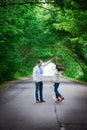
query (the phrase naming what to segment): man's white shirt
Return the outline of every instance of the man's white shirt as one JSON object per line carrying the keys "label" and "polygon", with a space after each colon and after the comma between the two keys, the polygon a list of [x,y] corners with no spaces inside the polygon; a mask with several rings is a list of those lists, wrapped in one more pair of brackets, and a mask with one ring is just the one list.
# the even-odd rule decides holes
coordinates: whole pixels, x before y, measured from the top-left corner
{"label": "man's white shirt", "polygon": [[[43,81],[43,74],[40,73],[40,69],[38,65],[34,67],[33,72],[33,81],[34,81],[38,82]],[[47,66],[50,62],[51,64],[51,60],[47,61],[49,62],[44,63],[41,67],[43,70],[43,67]]]}

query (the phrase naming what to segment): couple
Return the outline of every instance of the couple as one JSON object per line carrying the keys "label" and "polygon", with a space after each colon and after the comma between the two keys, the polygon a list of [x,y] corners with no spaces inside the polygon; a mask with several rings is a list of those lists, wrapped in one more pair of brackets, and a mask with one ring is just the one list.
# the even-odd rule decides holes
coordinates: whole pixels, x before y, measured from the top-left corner
{"label": "couple", "polygon": [[[42,65],[42,61],[40,60],[38,60],[37,64],[38,65],[34,67],[33,72],[33,80],[35,84],[36,89],[35,90],[36,103],[46,102],[45,101],[43,98],[43,67],[45,67],[46,66],[54,60],[57,60],[57,58],[53,58],[47,62],[43,64]],[[56,64],[56,68],[54,74],[54,90],[56,98],[56,102],[60,102],[65,99],[64,98],[59,92],[58,89],[60,82],[60,73],[61,71],[65,71],[65,70],[60,64]]]}

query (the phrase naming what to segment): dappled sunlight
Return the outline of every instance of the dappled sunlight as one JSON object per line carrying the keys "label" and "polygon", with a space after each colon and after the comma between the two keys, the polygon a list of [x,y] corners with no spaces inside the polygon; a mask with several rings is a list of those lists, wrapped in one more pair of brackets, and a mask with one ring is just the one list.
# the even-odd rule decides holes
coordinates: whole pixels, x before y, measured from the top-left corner
{"label": "dappled sunlight", "polygon": [[54,75],[55,65],[54,63],[52,63],[48,64],[45,68],[44,66],[44,74],[42,75],[47,76],[53,76]]}

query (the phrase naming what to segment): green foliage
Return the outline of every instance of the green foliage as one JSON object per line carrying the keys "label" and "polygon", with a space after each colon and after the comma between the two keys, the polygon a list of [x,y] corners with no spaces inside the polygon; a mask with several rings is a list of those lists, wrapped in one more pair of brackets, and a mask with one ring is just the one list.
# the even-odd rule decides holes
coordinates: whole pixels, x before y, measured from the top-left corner
{"label": "green foliage", "polygon": [[[87,2],[83,0],[79,1],[71,0],[64,1],[62,0],[60,3],[60,0],[57,1],[55,0],[56,4],[56,9],[54,5],[52,8],[53,10],[54,8],[56,12],[55,21],[52,22],[53,28],[56,30],[54,34],[59,36],[58,42],[59,40],[59,45],[57,46],[65,46],[68,48],[66,53],[70,52],[69,53],[74,60],[80,67],[85,77],[86,77],[87,61],[86,53],[87,47],[87,28],[87,12],[86,8]],[[69,64],[69,72],[72,68]],[[81,74],[77,74],[77,69],[75,75],[80,75]],[[72,66],[73,66],[73,61],[72,64],[71,62]],[[85,2],[85,4],[82,3]],[[50,21],[51,17],[49,20]],[[59,34],[60,31],[60,36]],[[68,76],[70,76],[69,74]],[[79,76],[75,76],[77,77]],[[73,69],[74,71],[74,68]]]}
{"label": "green foliage", "polygon": [[[41,7],[37,7],[40,6],[28,3],[26,3],[30,1],[24,0],[19,0],[21,1],[15,0],[15,2],[14,2],[10,0],[4,0],[6,1],[1,0],[0,3],[1,3],[0,8],[0,82],[13,79],[19,76],[27,76],[32,74],[32,70],[34,66],[36,63],[37,59],[42,59],[45,61],[49,59],[55,55],[58,57],[59,62],[63,64],[67,71],[66,71],[65,75],[73,78],[77,78],[81,75],[83,74],[85,79],[87,79],[87,10],[86,8],[87,2],[83,0],[53,0],[54,2],[55,3],[46,5],[46,7],[42,4],[40,4]],[[47,8],[49,9],[44,9]]]}

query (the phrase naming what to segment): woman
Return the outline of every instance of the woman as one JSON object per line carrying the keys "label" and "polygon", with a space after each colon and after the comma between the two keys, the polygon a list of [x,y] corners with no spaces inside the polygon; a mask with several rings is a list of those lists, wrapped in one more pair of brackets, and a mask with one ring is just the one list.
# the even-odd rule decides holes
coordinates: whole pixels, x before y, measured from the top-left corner
{"label": "woman", "polygon": [[58,89],[60,84],[60,77],[61,71],[65,71],[65,70],[60,64],[56,64],[56,69],[54,73],[54,90],[56,98],[56,102],[60,102],[64,100],[64,98],[60,93]]}

